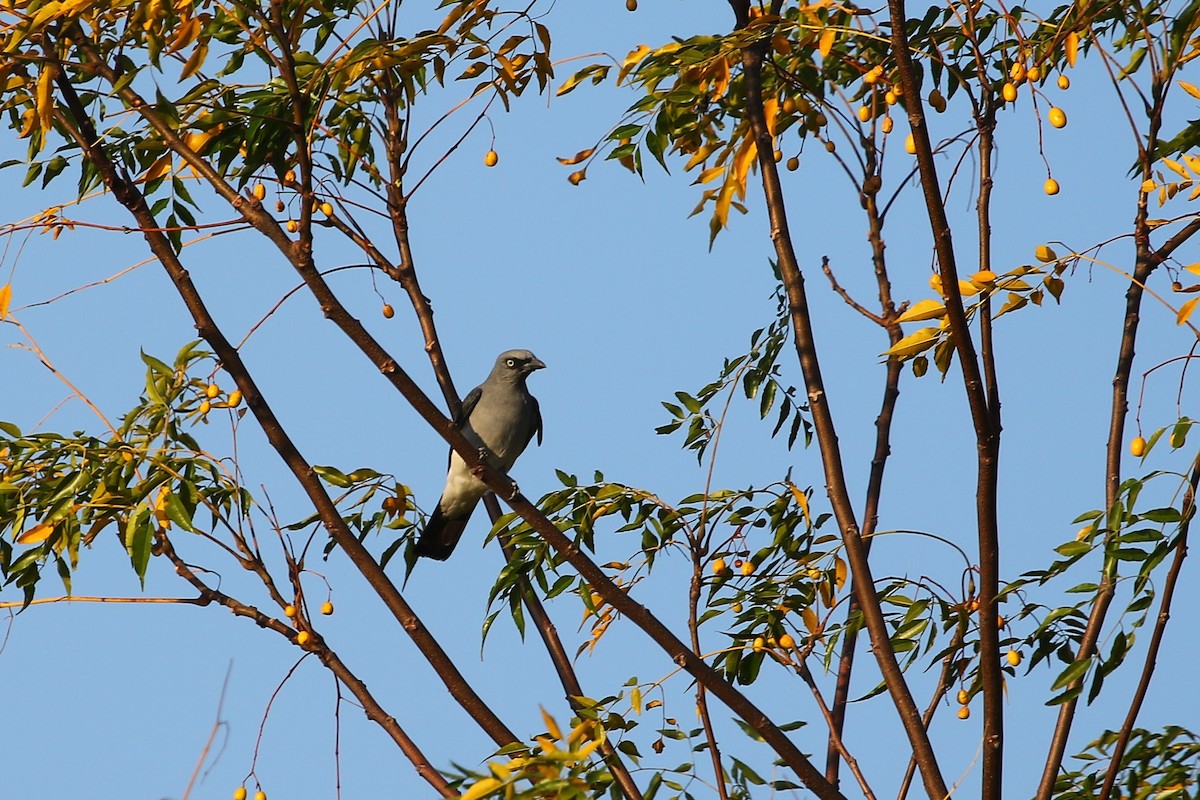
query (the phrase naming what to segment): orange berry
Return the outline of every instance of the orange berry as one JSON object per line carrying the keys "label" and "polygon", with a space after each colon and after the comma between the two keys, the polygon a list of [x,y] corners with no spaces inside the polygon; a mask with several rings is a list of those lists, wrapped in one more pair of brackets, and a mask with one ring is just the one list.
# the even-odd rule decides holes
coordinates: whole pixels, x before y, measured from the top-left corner
{"label": "orange berry", "polygon": [[289,169],[285,174],[282,181],[286,184],[294,183],[296,179],[295,171]]}
{"label": "orange berry", "polygon": [[755,570],[755,566],[751,561],[746,561],[740,565],[740,571],[741,575],[745,576],[749,576],[753,574]]}
{"label": "orange berry", "polygon": [[498,163],[498,153],[493,149],[489,149],[485,155],[484,162],[487,167],[495,167]]}
{"label": "orange berry", "polygon": [[233,794],[233,800],[246,800],[248,793],[244,786],[239,786]]}
{"label": "orange berry", "polygon": [[297,610],[294,606],[289,604],[285,607],[284,612],[286,617],[290,618],[294,618],[297,614]]}
{"label": "orange berry", "polygon": [[711,568],[714,574],[721,575],[727,571],[727,566],[726,562],[723,558],[719,558],[712,562]]}
{"label": "orange berry", "polygon": [[1065,75],[1060,75],[1057,79],[1057,83],[1058,87],[1062,90],[1067,90],[1070,86],[1070,82],[1069,78]]}
{"label": "orange berry", "polygon": [[257,183],[253,186],[252,193],[255,198],[260,201],[264,199],[266,194],[266,187],[261,183]]}
{"label": "orange berry", "polygon": [[1139,436],[1132,440],[1130,446],[1131,452],[1134,457],[1142,457],[1146,449],[1146,441],[1143,437]]}
{"label": "orange berry", "polygon": [[394,308],[389,304],[385,304],[382,308],[382,314],[386,319],[390,319],[394,317],[395,313]]}
{"label": "orange berry", "polygon": [[293,233],[297,232],[299,226],[298,225],[297,221],[293,219],[289,219],[286,224],[286,228],[288,232]]}
{"label": "orange berry", "polygon": [[957,700],[959,704],[964,706],[968,703],[970,698],[970,694],[965,690],[960,690],[957,694]]}
{"label": "orange berry", "polygon": [[306,645],[310,640],[311,636],[308,631],[300,631],[296,637],[296,643],[302,647]]}
{"label": "orange berry", "polygon": [[259,790],[254,794],[254,800],[267,800],[267,796],[265,791]]}
{"label": "orange berry", "polygon": [[795,639],[789,634],[783,634],[778,641],[779,647],[786,649],[792,649],[795,645]]}
{"label": "orange berry", "polygon": [[1005,102],[1014,102],[1017,98],[1018,94],[1016,86],[1010,82],[1006,82],[1002,88],[1002,96]]}
{"label": "orange berry", "polygon": [[216,398],[220,393],[220,388],[217,384],[213,383],[207,386],[205,392],[206,397],[210,399]]}
{"label": "orange berry", "polygon": [[327,601],[323,603],[320,609],[321,614],[328,616],[333,614],[334,610],[334,607],[331,601]]}
{"label": "orange berry", "polygon": [[964,705],[959,708],[957,715],[960,720],[964,720],[968,719],[970,715],[970,711],[969,707]]}
{"label": "orange berry", "polygon": [[1015,650],[1009,650],[1006,654],[1006,659],[1009,665],[1016,667],[1022,662],[1022,655],[1020,651],[1013,649]]}
{"label": "orange berry", "polygon": [[1044,185],[1044,190],[1047,195],[1052,196],[1057,195],[1060,190],[1060,185],[1054,178],[1048,178]]}
{"label": "orange berry", "polygon": [[1067,123],[1067,119],[1064,111],[1057,107],[1051,107],[1048,113],[1048,120],[1051,125],[1056,128],[1061,128],[1065,127]]}
{"label": "orange berry", "polygon": [[241,391],[236,389],[230,393],[228,397],[228,407],[234,408],[241,404],[242,396]]}
{"label": "orange berry", "polygon": [[199,407],[199,413],[202,415],[206,415],[211,409],[211,401],[207,400],[202,401]]}

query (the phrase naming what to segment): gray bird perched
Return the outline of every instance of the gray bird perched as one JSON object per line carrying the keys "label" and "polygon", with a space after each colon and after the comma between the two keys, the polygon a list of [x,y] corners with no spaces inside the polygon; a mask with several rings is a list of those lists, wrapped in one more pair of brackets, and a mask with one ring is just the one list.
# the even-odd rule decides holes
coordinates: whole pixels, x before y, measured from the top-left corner
{"label": "gray bird perched", "polygon": [[[542,421],[537,400],[527,391],[526,378],[546,365],[528,350],[516,349],[500,354],[486,380],[467,395],[455,420],[456,426],[473,445],[486,450],[494,467],[507,473],[536,433],[540,446],[542,438]],[[489,489],[473,475],[460,455],[451,449],[446,484],[440,499],[415,546],[416,555],[441,560],[448,559],[457,544],[477,503]]]}

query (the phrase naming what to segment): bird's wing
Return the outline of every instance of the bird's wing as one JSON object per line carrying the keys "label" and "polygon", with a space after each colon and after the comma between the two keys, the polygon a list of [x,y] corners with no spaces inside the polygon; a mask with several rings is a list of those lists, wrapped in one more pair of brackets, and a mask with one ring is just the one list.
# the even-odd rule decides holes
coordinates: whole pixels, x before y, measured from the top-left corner
{"label": "bird's wing", "polygon": [[532,424],[525,442],[526,447],[536,432],[538,445],[542,445],[543,426],[539,403],[531,394],[530,399],[532,406]]}
{"label": "bird's wing", "polygon": [[454,422],[457,427],[462,428],[469,418],[472,412],[478,403],[482,395],[482,386],[473,389],[462,401],[459,412],[455,417]]}

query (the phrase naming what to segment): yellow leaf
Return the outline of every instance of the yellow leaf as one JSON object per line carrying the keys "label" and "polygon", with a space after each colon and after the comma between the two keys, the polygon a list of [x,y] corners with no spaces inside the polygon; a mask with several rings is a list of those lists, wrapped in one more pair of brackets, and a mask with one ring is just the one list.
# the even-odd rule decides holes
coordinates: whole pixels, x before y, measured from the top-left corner
{"label": "yellow leaf", "polygon": [[631,706],[635,713],[640,715],[642,712],[642,697],[640,687],[635,686],[631,691],[630,698]]}
{"label": "yellow leaf", "polygon": [[794,498],[801,511],[805,521],[806,525],[811,525],[811,519],[810,515],[807,495],[794,484],[788,483]]}
{"label": "yellow leaf", "polygon": [[744,198],[746,189],[746,180],[751,166],[754,162],[757,155],[757,145],[752,134],[748,134],[739,149],[735,156],[729,178],[733,180],[737,190],[738,196]]}
{"label": "yellow leaf", "polygon": [[1187,271],[1200,276],[1200,262],[1183,267]]}
{"label": "yellow leaf", "polygon": [[835,31],[831,28],[827,27],[823,32],[819,40],[818,49],[822,57],[825,58],[829,56],[835,39]]}
{"label": "yellow leaf", "polygon": [[10,305],[12,291],[11,282],[0,287],[0,322],[7,318],[9,303]]}
{"label": "yellow leaf", "polygon": [[716,61],[710,73],[713,81],[712,92],[712,96],[716,98],[723,97],[727,90],[730,80],[730,73],[728,60],[721,58]]}
{"label": "yellow leaf", "polygon": [[41,523],[19,535],[15,541],[19,544],[36,544],[44,541],[49,538],[54,529],[54,525],[47,523]]}
{"label": "yellow leaf", "polygon": [[1200,298],[1194,298],[1184,303],[1180,308],[1177,317],[1177,325],[1183,325],[1191,315],[1195,309],[1197,303],[1200,303]]}
{"label": "yellow leaf", "polygon": [[940,318],[945,315],[946,310],[944,304],[932,299],[927,299],[918,302],[912,306],[898,318],[898,322],[906,322],[919,321]]}
{"label": "yellow leaf", "polygon": [[172,155],[167,153],[155,161],[148,170],[144,178],[144,182],[150,182],[162,177],[168,173],[172,167]]}
{"label": "yellow leaf", "polygon": [[883,355],[892,357],[907,358],[918,354],[935,345],[939,329],[938,327],[925,327],[905,337],[899,342],[887,350]]}
{"label": "yellow leaf", "polygon": [[483,778],[471,786],[458,800],[479,800],[488,794],[503,786],[502,781],[494,778]]}
{"label": "yellow leaf", "polygon": [[969,281],[963,280],[958,280],[960,296],[969,297],[979,293],[980,289]]}
{"label": "yellow leaf", "polygon": [[1162,161],[1166,166],[1186,180],[1191,177],[1185,168],[1177,162],[1168,158],[1163,158]]}
{"label": "yellow leaf", "polygon": [[1067,62],[1070,67],[1074,67],[1077,59],[1079,40],[1079,34],[1073,31],[1067,35],[1065,43],[1065,54]]}
{"label": "yellow leaf", "polygon": [[40,71],[35,90],[37,115],[40,126],[43,131],[49,131],[52,127],[54,107],[52,92],[56,69],[50,65]]}
{"label": "yellow leaf", "polygon": [[208,49],[208,45],[207,41],[201,41],[196,46],[182,68],[180,75],[181,80],[189,78],[198,72],[202,67],[207,56]]}
{"label": "yellow leaf", "polygon": [[837,556],[835,563],[835,585],[840,589],[845,583],[847,576],[847,563],[841,558]]}
{"label": "yellow leaf", "polygon": [[583,745],[577,752],[577,757],[581,760],[587,759],[601,744],[601,740],[594,740]]}
{"label": "yellow leaf", "polygon": [[1197,99],[1200,99],[1200,88],[1190,83],[1180,80],[1179,79],[1178,83],[1182,89],[1190,95]]}
{"label": "yellow leaf", "polygon": [[763,105],[765,121],[769,133],[773,138],[776,134],[776,125],[779,106],[779,102],[776,98],[772,97],[764,101]]}
{"label": "yellow leaf", "polygon": [[809,632],[814,635],[818,633],[820,628],[820,624],[819,619],[815,611],[810,606],[805,608],[801,611],[801,618]]}
{"label": "yellow leaf", "polygon": [[540,708],[544,723],[546,726],[547,730],[554,739],[562,739],[562,734],[555,720],[544,708]]}
{"label": "yellow leaf", "polygon": [[709,182],[724,173],[726,168],[724,165],[704,169],[700,174],[694,184],[704,184]]}
{"label": "yellow leaf", "polygon": [[569,158],[556,158],[562,165],[575,165],[589,158],[594,152],[596,148],[588,148],[577,153],[576,155]]}

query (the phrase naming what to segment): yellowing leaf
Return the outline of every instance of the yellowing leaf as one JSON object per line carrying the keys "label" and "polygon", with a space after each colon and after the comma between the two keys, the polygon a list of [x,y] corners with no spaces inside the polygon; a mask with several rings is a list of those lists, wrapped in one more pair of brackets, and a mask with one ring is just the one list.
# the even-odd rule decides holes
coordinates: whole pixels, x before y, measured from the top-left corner
{"label": "yellowing leaf", "polygon": [[631,690],[630,699],[631,706],[635,713],[640,715],[642,712],[642,697],[640,687],[635,687]]}
{"label": "yellowing leaf", "polygon": [[827,27],[823,32],[818,43],[818,49],[823,59],[828,57],[832,49],[836,34],[833,29]]}
{"label": "yellowing leaf", "polygon": [[540,708],[544,723],[546,726],[547,730],[554,739],[562,739],[562,734],[555,720],[544,708]]}
{"label": "yellowing leaf", "polygon": [[162,177],[171,171],[172,165],[172,154],[167,153],[155,161],[148,170],[144,178],[144,182],[150,182]]}
{"label": "yellowing leaf", "polygon": [[191,77],[199,71],[203,65],[206,59],[208,51],[208,45],[207,41],[202,41],[197,44],[192,53],[186,61],[180,73],[180,79],[184,80]]}
{"label": "yellowing leaf", "polygon": [[958,281],[960,295],[964,297],[969,297],[979,293],[980,288],[969,281],[963,280]]}
{"label": "yellowing leaf", "polygon": [[1057,256],[1054,250],[1047,245],[1038,245],[1035,252],[1035,256],[1040,262],[1047,263],[1057,260]]}
{"label": "yellowing leaf", "polygon": [[891,357],[906,358],[916,355],[931,347],[935,344],[939,330],[937,326],[923,328],[905,337],[899,342],[887,350],[883,355]]}
{"label": "yellowing leaf", "polygon": [[41,130],[48,131],[52,128],[54,107],[52,92],[56,69],[50,65],[40,71],[35,90],[36,98],[36,111]]}
{"label": "yellowing leaf", "polygon": [[49,538],[54,529],[54,525],[47,523],[41,523],[19,535],[15,541],[19,544],[36,544],[44,541]]}
{"label": "yellowing leaf", "polygon": [[835,585],[840,589],[845,583],[847,576],[847,563],[841,558],[837,556],[835,563]]}
{"label": "yellowing leaf", "polygon": [[1178,83],[1182,89],[1190,95],[1197,99],[1200,99],[1200,88],[1190,83],[1180,80],[1179,79]]}
{"label": "yellowing leaf", "polygon": [[726,168],[724,165],[704,169],[700,174],[694,184],[704,184],[709,182],[724,173]]}
{"label": "yellowing leaf", "polygon": [[1200,303],[1200,298],[1194,298],[1184,303],[1180,308],[1177,317],[1177,325],[1183,325],[1188,319],[1196,308],[1197,303]]}
{"label": "yellowing leaf", "polygon": [[1194,274],[1200,275],[1200,262],[1183,267],[1185,270]]}
{"label": "yellowing leaf", "polygon": [[801,618],[809,632],[814,635],[818,633],[820,628],[819,618],[811,606],[804,608],[801,612]]}
{"label": "yellowing leaf", "polygon": [[0,321],[7,319],[8,308],[11,302],[12,288],[10,282],[0,288]]}
{"label": "yellowing leaf", "polygon": [[488,794],[503,786],[503,782],[494,778],[483,778],[471,786],[458,800],[479,800]]}
{"label": "yellowing leaf", "polygon": [[1163,158],[1162,161],[1166,166],[1186,180],[1191,177],[1185,168],[1177,162],[1168,158]]}
{"label": "yellowing leaf", "polygon": [[569,158],[557,158],[558,162],[564,165],[575,165],[589,158],[594,152],[596,148],[589,148],[579,152],[575,155]]}
{"label": "yellowing leaf", "polygon": [[932,299],[926,299],[918,302],[905,311],[898,319],[899,322],[906,322],[919,321],[940,318],[945,315],[946,310],[944,304]]}
{"label": "yellowing leaf", "polygon": [[769,133],[773,138],[776,134],[776,124],[779,107],[779,103],[776,98],[772,97],[764,101],[763,105],[765,121]]}
{"label": "yellowing leaf", "polygon": [[789,483],[789,487],[797,504],[801,511],[805,521],[806,525],[811,525],[811,519],[809,511],[808,499],[806,493],[793,484]]}
{"label": "yellowing leaf", "polygon": [[1065,43],[1065,55],[1067,62],[1070,67],[1074,67],[1077,60],[1079,41],[1079,34],[1073,31],[1067,35]]}

